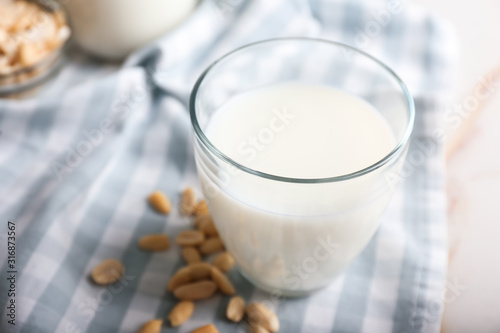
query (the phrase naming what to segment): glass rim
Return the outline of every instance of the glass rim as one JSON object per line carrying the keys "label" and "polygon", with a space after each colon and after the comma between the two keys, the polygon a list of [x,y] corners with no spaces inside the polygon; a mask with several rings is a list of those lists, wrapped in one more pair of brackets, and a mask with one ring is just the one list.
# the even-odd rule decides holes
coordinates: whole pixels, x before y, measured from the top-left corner
{"label": "glass rim", "polygon": [[[363,51],[343,43],[318,38],[300,37],[285,37],[262,40],[239,47],[222,56],[210,64],[202,73],[197,80],[192,90],[189,101],[189,109],[192,126],[196,136],[209,151],[225,162],[233,166],[242,171],[259,177],[281,182],[310,184],[340,182],[360,177],[376,170],[395,159],[401,154],[408,143],[412,133],[414,125],[415,111],[414,102],[405,83],[402,80],[391,68],[378,59]],[[235,161],[218,149],[208,138],[200,127],[196,113],[196,100],[198,93],[200,87],[206,77],[211,71],[215,67],[222,61],[240,52],[255,46],[266,44],[272,44],[285,41],[314,42],[328,44],[333,46],[346,48],[373,61],[388,73],[396,82],[402,90],[406,100],[408,115],[408,119],[403,136],[390,152],[382,158],[369,166],[354,172],[332,177],[314,178],[294,178],[275,175],[255,170]]]}

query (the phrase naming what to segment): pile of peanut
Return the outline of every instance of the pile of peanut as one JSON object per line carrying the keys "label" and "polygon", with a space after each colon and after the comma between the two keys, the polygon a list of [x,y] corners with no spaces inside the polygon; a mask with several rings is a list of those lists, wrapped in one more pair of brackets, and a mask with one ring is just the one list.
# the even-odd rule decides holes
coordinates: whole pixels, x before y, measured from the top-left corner
{"label": "pile of peanut", "polygon": [[[195,306],[195,301],[206,299],[212,296],[218,291],[225,295],[232,296],[227,306],[226,315],[227,319],[233,322],[239,322],[246,318],[250,333],[262,333],[277,332],[280,327],[278,317],[269,308],[262,304],[256,302],[246,305],[243,297],[235,296],[236,290],[232,283],[225,274],[234,267],[234,259],[228,252],[224,252],[224,246],[208,210],[205,199],[197,202],[195,192],[190,188],[186,188],[182,194],[179,208],[182,215],[194,217],[195,230],[185,230],[176,236],[176,243],[182,247],[182,256],[187,265],[179,269],[170,279],[167,285],[167,290],[172,293],[179,301],[167,316],[171,326],[176,327],[186,322],[192,316]],[[92,270],[91,275],[96,284],[105,285],[118,281],[124,273],[125,269],[120,261],[113,259],[107,259],[99,264]],[[146,251],[166,251],[170,246],[169,236],[163,234],[144,235],[138,242],[139,248]],[[159,190],[149,196],[148,200],[150,204],[158,213],[169,214],[172,208],[169,198]],[[153,319],[144,324],[138,333],[159,333],[163,324],[163,319]],[[190,333],[218,333],[217,328],[211,323],[194,330]],[[218,253],[212,263],[203,261],[201,257]]]}
{"label": "pile of peanut", "polygon": [[0,75],[7,75],[21,69],[28,68],[40,62],[52,54],[53,51],[61,47],[70,35],[70,30],[67,24],[65,14],[60,10],[50,12],[34,2],[18,0],[4,0],[0,2]]}

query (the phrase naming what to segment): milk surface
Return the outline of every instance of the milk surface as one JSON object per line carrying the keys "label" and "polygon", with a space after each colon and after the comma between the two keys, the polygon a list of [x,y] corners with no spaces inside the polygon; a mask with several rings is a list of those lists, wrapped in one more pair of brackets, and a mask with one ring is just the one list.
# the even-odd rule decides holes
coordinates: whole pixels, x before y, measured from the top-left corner
{"label": "milk surface", "polygon": [[[291,295],[310,291],[326,285],[363,249],[377,228],[380,216],[386,207],[392,192],[385,187],[379,170],[351,180],[322,184],[300,184],[272,180],[252,175],[234,168],[228,164],[198,157],[198,170],[213,218],[228,249],[234,256],[243,273],[257,285],[268,290],[278,290]],[[223,153],[236,162],[260,172],[281,177],[312,179],[340,176],[364,169],[385,157],[395,146],[394,136],[384,118],[368,103],[347,93],[327,87],[294,82],[288,82],[251,91],[232,98],[213,115],[205,129],[208,139]]]}
{"label": "milk surface", "polygon": [[229,101],[211,120],[206,132],[209,138],[218,149],[237,162],[256,170],[274,175],[295,178],[327,178],[351,173],[367,167],[381,159],[391,151],[394,146],[394,137],[389,126],[379,113],[368,103],[350,94],[324,86],[317,86],[299,83],[286,83],[243,94]]}

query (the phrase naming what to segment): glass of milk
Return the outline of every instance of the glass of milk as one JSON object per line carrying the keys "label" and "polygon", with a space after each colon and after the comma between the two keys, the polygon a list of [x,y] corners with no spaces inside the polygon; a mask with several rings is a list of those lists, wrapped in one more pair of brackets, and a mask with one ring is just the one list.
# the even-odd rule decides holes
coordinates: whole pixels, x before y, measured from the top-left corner
{"label": "glass of milk", "polygon": [[190,110],[194,134],[194,149],[198,172],[211,215],[228,250],[234,257],[242,274],[257,286],[267,291],[288,296],[303,295],[327,285],[352,262],[372,238],[394,191],[407,150],[414,121],[414,104],[406,86],[392,70],[372,56],[343,44],[309,38],[287,38],[259,42],[238,49],[224,56],[213,64],[201,75],[191,95]]}

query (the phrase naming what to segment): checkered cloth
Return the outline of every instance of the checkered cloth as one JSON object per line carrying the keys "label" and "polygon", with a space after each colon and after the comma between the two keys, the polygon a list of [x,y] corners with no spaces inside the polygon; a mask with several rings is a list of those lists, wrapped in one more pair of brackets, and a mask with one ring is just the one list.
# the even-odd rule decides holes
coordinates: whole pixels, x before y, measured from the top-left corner
{"label": "checkered cloth", "polygon": [[[137,250],[137,240],[143,234],[168,233],[174,240],[177,233],[191,225],[190,219],[180,216],[176,210],[166,218],[154,213],[144,199],[155,189],[164,190],[177,206],[179,190],[187,186],[199,187],[193,156],[187,100],[195,80],[208,64],[223,54],[241,45],[264,39],[287,36],[312,36],[348,43],[374,55],[395,69],[407,83],[416,103],[416,126],[403,177],[378,231],[362,254],[327,288],[305,298],[275,299],[254,287],[235,271],[230,275],[244,299],[265,301],[277,310],[281,324],[281,332],[397,332],[439,332],[446,281],[447,254],[445,178],[442,141],[439,131],[443,124],[443,108],[447,106],[454,65],[455,45],[453,32],[446,23],[419,8],[407,7],[400,1],[304,0],[205,0],[179,28],[129,57],[122,66],[100,64],[75,54],[61,73],[34,98],[21,101],[0,100],[0,214],[2,218],[0,259],[2,276],[0,300],[2,316],[0,332],[136,332],[147,320],[165,317],[177,301],[164,289],[168,279],[182,264],[179,247],[175,244],[166,252],[148,253]],[[175,329],[164,326],[163,331],[187,332],[211,321],[223,332],[243,332],[243,327],[223,319],[228,297],[217,296],[197,304],[193,317],[181,327]],[[7,219],[16,223],[16,326],[7,323],[7,256],[6,247]],[[127,272],[121,282],[107,287],[95,286],[89,279],[89,271],[105,258],[117,258],[124,263]]]}

